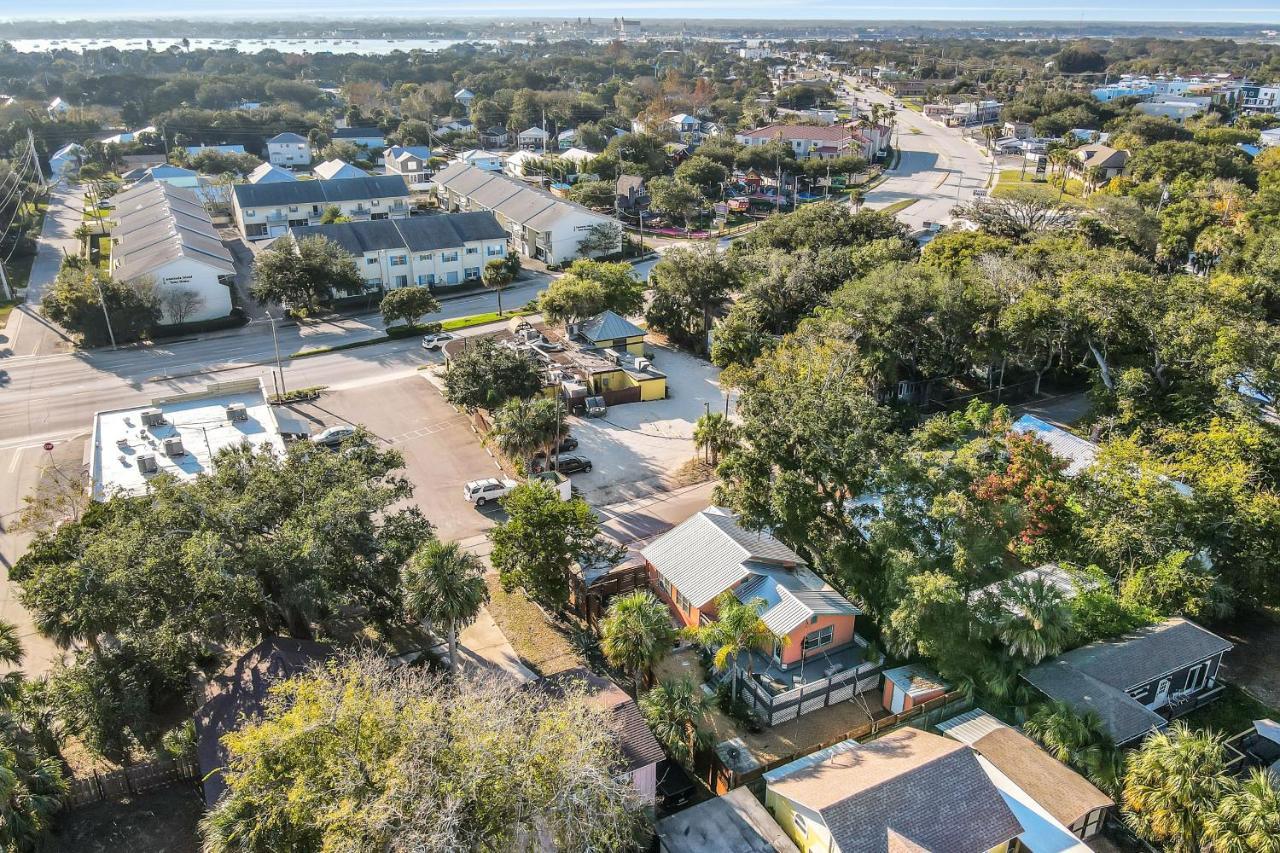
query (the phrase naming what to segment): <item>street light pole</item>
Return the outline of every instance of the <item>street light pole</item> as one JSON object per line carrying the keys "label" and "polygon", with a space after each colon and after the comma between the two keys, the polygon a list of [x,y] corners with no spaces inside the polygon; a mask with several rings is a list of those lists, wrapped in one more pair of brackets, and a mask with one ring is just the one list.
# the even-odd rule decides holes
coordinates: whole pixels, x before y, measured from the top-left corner
{"label": "street light pole", "polygon": [[103,292],[101,288],[101,284],[95,272],[87,272],[94,284],[99,299],[110,341],[113,350],[117,349],[117,346]]}
{"label": "street light pole", "polygon": [[276,326],[276,318],[268,311],[268,317],[270,321],[275,355],[277,373],[280,385],[280,394],[282,398],[287,393],[286,389]]}

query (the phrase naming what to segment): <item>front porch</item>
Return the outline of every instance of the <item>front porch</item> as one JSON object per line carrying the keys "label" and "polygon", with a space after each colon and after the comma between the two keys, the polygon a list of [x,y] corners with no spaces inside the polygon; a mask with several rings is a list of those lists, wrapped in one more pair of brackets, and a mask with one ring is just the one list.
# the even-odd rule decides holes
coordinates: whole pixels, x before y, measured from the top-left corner
{"label": "front porch", "polygon": [[[767,726],[774,726],[826,707],[848,702],[858,695],[878,688],[884,660],[866,660],[866,641],[855,634],[855,642],[843,648],[812,653],[802,664],[791,665],[784,671],[770,656],[753,651],[739,655],[728,675],[739,681],[739,695]],[[747,665],[748,655],[751,659],[750,676]]]}
{"label": "front porch", "polygon": [[771,656],[755,650],[739,655],[736,664],[745,672],[749,669],[757,683],[772,695],[778,695],[802,686],[826,679],[841,673],[856,669],[866,661],[865,646],[856,641],[840,648],[829,650],[815,650],[800,663],[791,664],[785,669]]}

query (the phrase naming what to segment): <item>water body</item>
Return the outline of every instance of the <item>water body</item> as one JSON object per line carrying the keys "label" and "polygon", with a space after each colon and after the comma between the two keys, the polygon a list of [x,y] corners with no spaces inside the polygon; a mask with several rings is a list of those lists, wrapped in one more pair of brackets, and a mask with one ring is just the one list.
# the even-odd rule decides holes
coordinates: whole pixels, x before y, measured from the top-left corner
{"label": "water body", "polygon": [[[189,43],[192,50],[216,50],[235,49],[244,53],[256,53],[272,49],[284,53],[348,53],[384,55],[397,51],[420,50],[430,52],[441,51],[464,41],[456,39],[290,39],[284,38],[250,39],[190,38]],[[63,49],[79,52],[85,49],[101,49],[112,47],[122,50],[146,50],[147,38],[106,38],[102,39],[74,38],[52,39],[15,39],[10,41],[17,52],[40,52]],[[163,51],[172,46],[181,47],[181,38],[164,38],[154,37],[149,40],[156,51]],[[491,40],[476,39],[467,43],[497,43]]]}

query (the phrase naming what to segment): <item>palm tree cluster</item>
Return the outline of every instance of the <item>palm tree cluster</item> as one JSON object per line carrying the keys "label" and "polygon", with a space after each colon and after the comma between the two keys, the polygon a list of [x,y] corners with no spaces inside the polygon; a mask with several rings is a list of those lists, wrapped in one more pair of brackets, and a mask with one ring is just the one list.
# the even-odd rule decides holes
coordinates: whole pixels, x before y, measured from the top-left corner
{"label": "palm tree cluster", "polygon": [[706,452],[706,461],[712,466],[716,465],[724,454],[738,445],[737,427],[726,414],[707,412],[696,421],[693,437],[696,449]]}
{"label": "palm tree cluster", "polygon": [[446,633],[451,668],[456,674],[459,669],[457,642],[459,630],[474,620],[489,598],[489,591],[484,579],[484,567],[478,557],[463,550],[458,543],[432,540],[414,553],[402,570],[402,583],[405,607],[411,619],[441,625]]}
{"label": "palm tree cluster", "polygon": [[509,459],[521,461],[527,468],[531,467],[534,458],[539,452],[550,455],[564,433],[561,408],[558,400],[542,397],[527,400],[521,399],[511,399],[496,411],[488,439]]}
{"label": "palm tree cluster", "polygon": [[655,736],[673,758],[686,763],[692,762],[696,750],[701,746],[705,746],[709,738],[700,725],[706,714],[706,702],[700,689],[689,678],[662,682],[657,685],[640,700],[640,707]]}
{"label": "palm tree cluster", "polygon": [[1175,722],[1168,731],[1153,734],[1129,757],[1123,779],[1124,818],[1139,834],[1175,853],[1280,853],[1280,792],[1269,773],[1255,769],[1243,781],[1228,774],[1228,759],[1222,736],[1215,731],[1192,731],[1185,723]]}
{"label": "palm tree cluster", "polygon": [[649,592],[640,591],[614,599],[601,626],[601,649],[609,663],[625,671],[631,676],[636,694],[651,682],[653,669],[670,651],[677,636],[668,607]]}
{"label": "palm tree cluster", "polygon": [[1071,706],[1062,701],[1039,707],[1023,725],[1025,733],[1035,739],[1055,758],[1082,773],[1100,788],[1114,794],[1119,788],[1123,759],[1098,715],[1092,711],[1078,715]]}
{"label": "palm tree cluster", "polygon": [[[775,643],[786,644],[790,638],[776,636],[759,617],[767,605],[763,598],[756,598],[744,603],[739,601],[732,591],[725,591],[716,600],[716,620],[702,627],[686,629],[688,635],[705,648],[714,651],[713,662],[717,669],[725,671],[741,656],[745,657],[748,679],[754,673],[754,659],[750,652],[770,647]],[[733,677],[731,684],[731,702],[737,702],[737,678]]]}

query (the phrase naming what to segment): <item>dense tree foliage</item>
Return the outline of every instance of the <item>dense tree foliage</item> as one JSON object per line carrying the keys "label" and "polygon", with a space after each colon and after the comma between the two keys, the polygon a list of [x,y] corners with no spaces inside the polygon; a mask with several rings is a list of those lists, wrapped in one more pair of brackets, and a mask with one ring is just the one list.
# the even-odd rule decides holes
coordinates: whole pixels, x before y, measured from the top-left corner
{"label": "dense tree foliage", "polygon": [[462,352],[451,357],[444,379],[446,399],[453,404],[471,410],[479,409],[496,410],[510,399],[529,399],[543,386],[538,365],[527,355],[510,348],[498,346],[492,339],[485,338],[469,344]]}
{"label": "dense tree foliage", "polygon": [[359,293],[365,288],[365,282],[354,258],[335,242],[317,234],[295,242],[289,235],[280,238],[254,257],[252,295],[261,303],[275,302],[303,316],[341,296],[351,296]]}
{"label": "dense tree foliage", "polygon": [[161,315],[160,304],[151,281],[144,279],[133,282],[122,282],[82,264],[64,263],[55,280],[43,297],[40,307],[51,320],[78,334],[85,346],[103,346],[110,343],[121,344],[134,342],[146,337],[159,321]]}
{"label": "dense tree foliage", "polygon": [[620,757],[606,713],[573,688],[563,697],[498,681],[452,681],[370,657],[347,658],[275,686],[266,718],[228,736],[227,794],[203,821],[206,849],[221,852],[340,849],[355,851],[491,849],[521,849],[543,843],[555,849],[618,850],[638,842],[645,823],[642,806],[628,780],[615,778]]}

